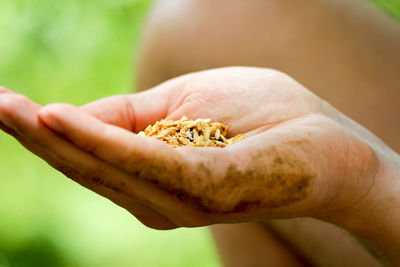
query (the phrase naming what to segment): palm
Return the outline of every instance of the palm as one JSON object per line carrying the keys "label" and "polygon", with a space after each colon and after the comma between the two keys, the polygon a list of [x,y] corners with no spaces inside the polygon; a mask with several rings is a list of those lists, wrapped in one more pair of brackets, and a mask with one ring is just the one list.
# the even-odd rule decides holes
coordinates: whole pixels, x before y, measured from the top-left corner
{"label": "palm", "polygon": [[[323,102],[292,80],[275,72],[256,69],[222,69],[182,77],[168,82],[150,91],[130,96],[113,97],[90,104],[82,108],[85,113],[71,106],[57,105],[40,110],[38,122],[37,115],[41,107],[26,100],[15,97],[2,112],[17,124],[15,136],[29,149],[43,158],[53,166],[83,185],[109,198],[130,211],[147,225],[157,228],[171,228],[177,225],[194,226],[216,223],[284,217],[313,215],[338,192],[328,193],[328,187],[334,188],[343,182],[333,178],[339,175],[330,169],[331,165],[349,166],[328,156],[332,142],[332,136],[343,137],[341,142],[337,143],[335,153],[347,152],[346,158],[352,153],[346,150],[350,138],[343,133],[336,124],[322,115]],[[230,134],[245,133],[246,139],[223,149],[185,147],[174,149],[154,139],[132,135],[160,118],[177,119],[184,115],[193,118],[209,117],[230,126]],[[44,127],[42,121],[51,129],[66,137],[61,138]],[[24,108],[16,108],[22,104]]]}

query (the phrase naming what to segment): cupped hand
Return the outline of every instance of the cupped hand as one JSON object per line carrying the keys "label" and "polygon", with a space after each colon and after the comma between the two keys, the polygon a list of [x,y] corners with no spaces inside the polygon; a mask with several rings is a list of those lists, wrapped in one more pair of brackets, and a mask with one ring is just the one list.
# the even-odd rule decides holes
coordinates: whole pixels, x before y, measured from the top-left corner
{"label": "cupped hand", "polygon": [[[54,104],[43,107],[22,96],[2,88],[0,96],[0,127],[55,168],[82,185],[108,198],[129,211],[145,224],[156,229],[167,229],[183,226],[188,227],[230,222],[252,221],[303,216],[328,217],[335,213],[346,212],[369,198],[379,167],[379,162],[369,138],[360,138],[360,129],[328,104],[287,76],[279,72],[267,69],[235,67],[212,70],[190,74],[173,79],[143,93],[116,96],[100,100],[79,108],[64,104]],[[185,115],[191,119],[208,118],[229,125],[229,136],[244,133],[247,138],[224,148],[204,147],[187,147],[173,148],[157,139],[136,135],[146,127],[161,119],[178,119]]]}

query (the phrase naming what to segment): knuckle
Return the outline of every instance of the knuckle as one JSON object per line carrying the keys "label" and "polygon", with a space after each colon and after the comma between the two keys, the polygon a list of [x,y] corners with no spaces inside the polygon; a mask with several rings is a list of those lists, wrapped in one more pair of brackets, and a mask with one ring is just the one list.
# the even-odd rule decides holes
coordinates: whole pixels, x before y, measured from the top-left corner
{"label": "knuckle", "polygon": [[94,143],[95,142],[85,141],[87,142],[82,142],[79,146],[84,150],[92,154],[96,154],[98,151],[98,144]]}

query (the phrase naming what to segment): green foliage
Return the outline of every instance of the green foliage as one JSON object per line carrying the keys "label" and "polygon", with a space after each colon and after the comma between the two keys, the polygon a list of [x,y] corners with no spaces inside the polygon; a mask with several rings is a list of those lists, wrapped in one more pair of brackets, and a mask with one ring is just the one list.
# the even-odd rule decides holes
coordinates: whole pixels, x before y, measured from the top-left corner
{"label": "green foliage", "polygon": [[[148,229],[140,224],[129,213],[103,198],[66,179],[37,158],[26,151],[8,136],[0,132],[0,267],[51,266],[147,266],[219,266],[210,236],[206,229],[185,229],[163,232]],[[150,4],[150,0],[70,0],[66,1],[44,0],[0,0],[0,83],[43,104],[54,102],[67,102],[79,105],[105,96],[132,91],[135,52],[143,19]],[[396,0],[372,0],[384,6],[390,13],[400,17],[400,2]]]}
{"label": "green foliage", "polygon": [[400,19],[400,1],[398,0],[372,0],[372,1],[381,6],[390,14],[398,19]]}
{"label": "green foliage", "polygon": [[[91,266],[219,266],[208,229],[182,229],[164,232],[149,229],[142,225],[128,212],[105,199],[67,179],[30,154],[8,136],[0,132],[0,267]],[[150,1],[146,0],[72,0],[65,1],[43,0],[0,0],[0,84],[30,97],[39,103],[66,102],[78,105],[103,97],[132,91],[135,52],[137,47],[139,32]]]}
{"label": "green foliage", "polygon": [[40,0],[30,1],[26,0],[12,1],[0,1],[0,33],[2,37],[0,44],[0,77],[2,82],[13,89],[26,94],[42,102],[65,101],[81,104],[90,99],[94,99],[112,93],[130,92],[132,81],[132,63],[138,32],[149,1],[87,1],[80,0],[62,1]]}

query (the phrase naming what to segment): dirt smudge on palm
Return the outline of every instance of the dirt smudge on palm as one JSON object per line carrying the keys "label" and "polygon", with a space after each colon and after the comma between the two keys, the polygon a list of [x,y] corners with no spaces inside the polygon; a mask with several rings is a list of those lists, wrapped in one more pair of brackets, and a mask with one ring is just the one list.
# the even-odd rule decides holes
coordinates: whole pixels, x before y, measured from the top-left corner
{"label": "dirt smudge on palm", "polygon": [[[221,164],[217,161],[206,160],[193,166],[188,165],[178,161],[166,160],[162,164],[149,161],[138,164],[132,173],[135,178],[144,179],[151,182],[158,187],[170,193],[180,200],[185,202],[202,211],[216,213],[225,213],[244,212],[250,209],[259,208],[267,208],[272,209],[287,206],[305,199],[311,191],[312,184],[316,177],[316,173],[297,155],[293,153],[292,146],[301,146],[303,142],[298,141],[287,143],[283,146],[272,147],[266,150],[253,151],[246,163],[240,166],[236,162],[227,165]],[[216,176],[215,168],[225,168],[219,170]]]}

